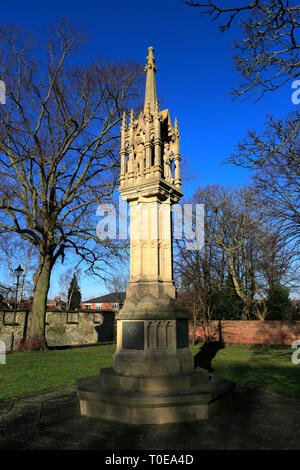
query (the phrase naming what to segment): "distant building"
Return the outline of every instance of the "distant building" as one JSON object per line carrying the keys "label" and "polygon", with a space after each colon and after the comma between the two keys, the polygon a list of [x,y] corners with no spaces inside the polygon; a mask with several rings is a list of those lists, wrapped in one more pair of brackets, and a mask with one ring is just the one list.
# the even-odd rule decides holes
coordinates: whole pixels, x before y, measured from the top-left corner
{"label": "distant building", "polygon": [[82,302],[82,309],[109,310],[113,310],[117,311],[121,309],[124,303],[126,296],[125,292],[118,292],[112,293],[88,300]]}
{"label": "distant building", "polygon": [[53,300],[51,299],[47,299],[47,308],[50,309],[65,310],[66,308],[66,302],[65,302],[62,300],[61,300],[60,296],[55,296]]}

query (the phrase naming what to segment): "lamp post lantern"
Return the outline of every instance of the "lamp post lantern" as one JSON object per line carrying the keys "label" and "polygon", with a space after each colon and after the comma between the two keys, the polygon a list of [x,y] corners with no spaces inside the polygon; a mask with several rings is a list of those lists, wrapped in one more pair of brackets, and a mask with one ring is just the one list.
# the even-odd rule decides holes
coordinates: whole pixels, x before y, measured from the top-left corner
{"label": "lamp post lantern", "polygon": [[18,268],[15,269],[15,273],[17,281],[16,286],[16,293],[14,307],[13,326],[11,337],[11,341],[10,350],[13,351],[14,343],[14,334],[16,318],[17,300],[18,296],[19,282],[21,276],[24,270],[21,268],[20,264],[19,264]]}

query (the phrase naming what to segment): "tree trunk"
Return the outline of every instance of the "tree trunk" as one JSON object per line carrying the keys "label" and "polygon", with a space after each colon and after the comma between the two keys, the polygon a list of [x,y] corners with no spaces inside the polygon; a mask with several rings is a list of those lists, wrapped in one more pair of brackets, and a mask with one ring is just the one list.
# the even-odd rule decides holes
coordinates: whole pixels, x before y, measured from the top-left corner
{"label": "tree trunk", "polygon": [[32,338],[36,342],[40,342],[41,348],[47,348],[47,344],[45,336],[45,320],[47,301],[47,296],[50,285],[50,278],[52,267],[52,258],[51,254],[41,255],[40,256],[39,266],[34,276],[34,280],[35,286],[34,291],[32,308],[30,325],[29,326],[28,337]]}

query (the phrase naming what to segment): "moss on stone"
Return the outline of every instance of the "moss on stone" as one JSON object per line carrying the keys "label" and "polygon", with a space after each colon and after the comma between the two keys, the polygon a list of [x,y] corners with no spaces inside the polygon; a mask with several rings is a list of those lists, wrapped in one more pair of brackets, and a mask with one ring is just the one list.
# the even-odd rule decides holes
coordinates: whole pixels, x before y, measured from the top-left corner
{"label": "moss on stone", "polygon": [[53,336],[62,336],[66,334],[66,327],[64,324],[58,323],[56,323],[49,326],[48,326],[47,330],[47,334],[49,334]]}

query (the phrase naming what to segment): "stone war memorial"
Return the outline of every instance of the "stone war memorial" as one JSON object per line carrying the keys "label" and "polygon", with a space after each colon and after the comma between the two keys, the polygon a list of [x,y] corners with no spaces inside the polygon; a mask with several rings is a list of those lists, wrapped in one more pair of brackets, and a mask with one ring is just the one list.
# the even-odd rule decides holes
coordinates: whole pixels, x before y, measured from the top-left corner
{"label": "stone war memorial", "polygon": [[176,297],[176,291],[173,279],[172,254],[172,227],[171,206],[179,202],[183,195],[181,191],[179,133],[177,118],[173,126],[168,109],[160,110],[156,92],[156,70],[153,47],[149,47],[146,67],[146,84],[144,110],[137,116],[131,111],[129,124],[124,114],[121,129],[121,166],[119,191],[123,199],[128,201],[130,209],[130,280],[126,294],[126,300],[117,320],[117,348],[113,361],[113,367],[101,369],[100,375],[83,378],[77,381],[77,393],[82,415],[133,424],[159,424],[192,421],[206,419],[230,406],[234,384],[194,366],[194,360],[189,348],[188,314]]}

